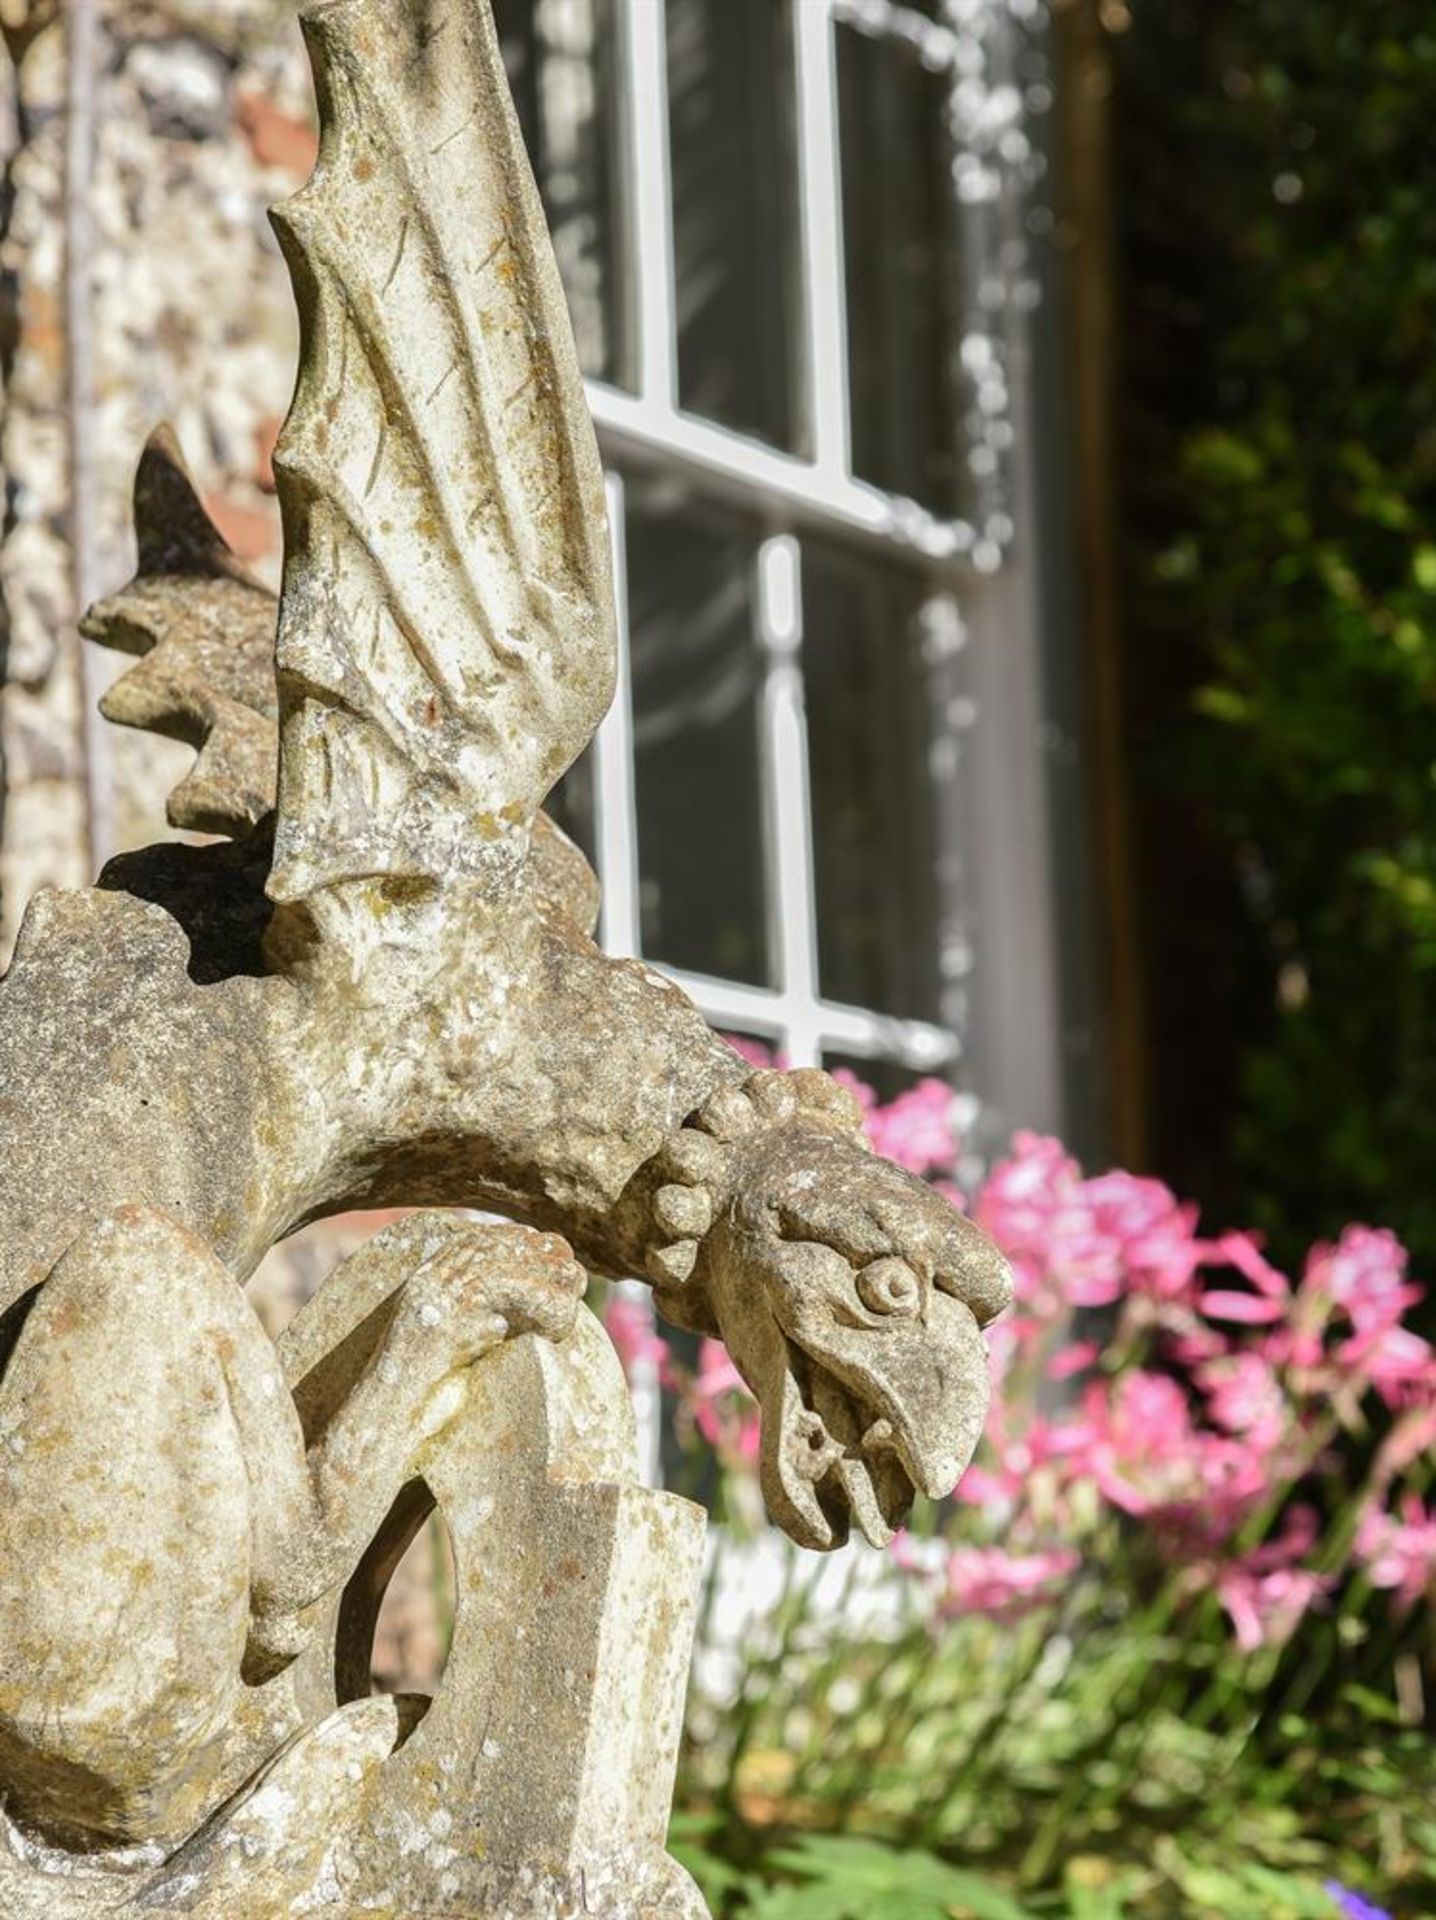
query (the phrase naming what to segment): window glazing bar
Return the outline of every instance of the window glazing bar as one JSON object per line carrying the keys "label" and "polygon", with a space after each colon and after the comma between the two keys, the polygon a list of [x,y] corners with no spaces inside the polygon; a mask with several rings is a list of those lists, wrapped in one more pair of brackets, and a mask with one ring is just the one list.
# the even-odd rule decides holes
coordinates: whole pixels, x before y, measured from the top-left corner
{"label": "window glazing bar", "polygon": [[594,739],[594,789],[596,853],[602,892],[600,939],[605,951],[618,956],[637,955],[640,941],[637,818],[634,775],[624,492],[622,477],[609,473],[605,481],[613,566],[617,637],[617,672],[614,698]]}
{"label": "window glazing bar", "polygon": [[[718,426],[629,395],[603,383],[590,382],[586,391],[606,460],[665,468],[751,509],[756,499],[787,516],[823,527],[834,534],[862,535],[892,550],[940,565],[950,562],[961,575],[994,570],[1003,556],[991,543],[979,543],[974,529],[967,522],[940,520],[915,503],[840,474],[824,473],[807,461],[781,453]],[[991,552],[974,553],[980,544]]]}
{"label": "window glazing bar", "polygon": [[954,1065],[962,1055],[958,1038],[948,1030],[925,1022],[894,1019],[865,1010],[818,1000],[800,1004],[796,997],[668,967],[658,969],[682,988],[715,1027],[754,1036],[786,1049],[788,1035],[796,1029],[812,1028],[821,1048],[871,1059],[891,1060],[915,1072],[939,1072]]}
{"label": "window glazing bar", "polygon": [[632,0],[621,10],[626,102],[626,123],[630,154],[628,180],[632,201],[633,258],[629,265],[635,281],[638,328],[638,391],[646,405],[671,413],[677,401],[677,344],[668,105],[665,0]]}
{"label": "window glazing bar", "polygon": [[795,1067],[818,1064],[822,1038],[812,1015],[818,992],[816,909],[806,725],[799,654],[801,643],[801,555],[797,540],[787,534],[765,540],[758,553],[756,605],[759,643],[766,661],[759,719],[770,969],[792,1011],[784,1032],[785,1049]]}
{"label": "window glazing bar", "polygon": [[792,0],[807,361],[807,420],[812,458],[819,474],[831,486],[848,479],[850,472],[850,434],[836,60],[830,0]]}

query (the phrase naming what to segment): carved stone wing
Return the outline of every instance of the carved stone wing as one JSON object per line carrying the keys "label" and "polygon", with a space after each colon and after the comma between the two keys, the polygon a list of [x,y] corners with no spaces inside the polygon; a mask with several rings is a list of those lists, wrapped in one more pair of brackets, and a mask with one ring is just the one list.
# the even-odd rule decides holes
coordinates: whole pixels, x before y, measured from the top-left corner
{"label": "carved stone wing", "polygon": [[270,895],[290,900],[344,878],[378,874],[439,877],[482,870],[494,841],[530,822],[548,790],[586,744],[611,699],[614,668],[613,606],[601,472],[552,249],[510,101],[487,0],[327,0],[303,17],[320,103],[321,145],[312,181],[272,217],[291,267],[303,330],[298,388],[275,458],[287,542],[277,660],[281,716],[279,820]]}
{"label": "carved stone wing", "polygon": [[107,691],[100,708],[110,721],[179,739],[199,750],[195,766],[170,796],[167,812],[171,825],[213,833],[241,835],[273,808],[276,776],[277,706],[274,671],[275,599],[245,572],[206,513],[191,481],[172,431],[163,426],[152,435],[138,468],[134,498],[139,567],[131,584],[91,609],[80,624],[85,637],[140,660]]}
{"label": "carved stone wing", "polygon": [[[79,624],[86,638],[139,659],[104,695],[100,710],[112,722],[177,739],[198,749],[196,763],[168,798],[167,817],[177,827],[241,839],[275,808],[278,734],[275,658],[276,599],[269,589],[249,576],[209,517],[194,486],[172,429],[163,425],[150,436],[138,468],[133,497],[139,561],[136,577],[119,592],[93,606]],[[598,920],[598,882],[583,854],[544,813],[535,818],[531,878],[537,900],[591,935]]]}

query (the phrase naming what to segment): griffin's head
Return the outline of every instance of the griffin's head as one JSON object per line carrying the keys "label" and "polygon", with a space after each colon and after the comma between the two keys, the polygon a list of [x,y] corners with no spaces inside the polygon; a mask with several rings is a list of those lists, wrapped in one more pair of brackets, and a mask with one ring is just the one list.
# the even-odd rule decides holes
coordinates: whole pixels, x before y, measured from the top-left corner
{"label": "griffin's head", "polygon": [[798,1544],[822,1550],[843,1544],[853,1520],[873,1545],[884,1545],[907,1517],[916,1490],[937,1499],[951,1492],[977,1445],[988,1400],[988,1366],[981,1330],[1012,1298],[1008,1266],[986,1237],[930,1187],[837,1132],[802,1126],[774,1130],[748,1145],[733,1199],[706,1248],[700,1282],[725,1342],[763,1408],[762,1482],[770,1514]]}

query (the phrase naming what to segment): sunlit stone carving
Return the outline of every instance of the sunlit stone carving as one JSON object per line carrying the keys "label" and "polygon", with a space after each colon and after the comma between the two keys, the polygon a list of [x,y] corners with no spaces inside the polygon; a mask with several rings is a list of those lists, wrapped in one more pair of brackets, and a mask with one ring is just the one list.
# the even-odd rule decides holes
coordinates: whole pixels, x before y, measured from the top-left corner
{"label": "sunlit stone carving", "polygon": [[[851,1098],[821,1072],[750,1072],[669,983],[592,945],[597,888],[584,860],[537,809],[594,731],[614,684],[614,635],[601,476],[552,257],[483,0],[328,0],[305,15],[324,129],[315,178],[278,216],[305,327],[298,389],[276,459],[287,543],[281,604],[247,578],[202,512],[171,437],[151,441],[136,487],[140,574],[87,618],[91,637],[141,657],[106,699],[112,719],[178,735],[200,749],[171,818],[231,837],[227,846],[161,846],[112,862],[96,889],[34,899],[0,1001],[0,1911],[21,1920],[103,1914],[700,1915],[702,1901],[663,1850],[702,1544],[698,1509],[637,1485],[630,1409],[616,1359],[581,1302],[586,1272],[646,1275],[671,1321],[722,1335],[764,1406],[763,1484],[773,1518],[806,1547],[890,1538],[914,1492],[947,1493],[974,1447],[987,1393],[981,1326],[1008,1298],[1001,1258],[929,1188],[866,1152]],[[452,1653],[434,1701],[369,1698],[369,1642],[388,1572],[436,1501],[456,1546],[457,1608]],[[339,1267],[276,1346],[241,1291],[264,1252],[306,1221],[359,1207],[415,1209]]]}

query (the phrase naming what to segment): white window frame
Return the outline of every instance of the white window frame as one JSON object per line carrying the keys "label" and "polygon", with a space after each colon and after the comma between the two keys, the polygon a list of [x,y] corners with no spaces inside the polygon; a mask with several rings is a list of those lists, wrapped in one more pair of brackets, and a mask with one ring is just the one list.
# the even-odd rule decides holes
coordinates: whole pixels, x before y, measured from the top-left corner
{"label": "white window frame", "polygon": [[[619,692],[595,743],[596,862],[603,888],[602,941],[612,953],[640,954],[639,869],[623,535],[625,474],[655,470],[680,479],[698,496],[739,502],[769,533],[757,550],[755,600],[764,674],[759,716],[770,988],[666,968],[714,1024],[768,1039],[795,1065],[818,1064],[829,1052],[889,1062],[914,1072],[980,1071],[982,1097],[1039,1124],[1055,1123],[1058,1100],[1054,930],[1041,904],[1051,853],[1045,826],[1031,603],[1013,556],[1012,474],[1022,489],[1020,320],[1008,303],[1017,172],[1000,150],[1013,116],[991,107],[1017,95],[1001,70],[1014,16],[1033,15],[1041,0],[945,0],[944,23],[889,0],[793,0],[806,454],[787,453],[683,410],[679,404],[664,0],[621,0],[618,10],[620,148],[636,338],[631,390],[591,380],[587,391],[607,469],[620,625]],[[802,540],[805,535],[876,550],[914,565],[929,587],[925,623],[971,657],[947,682],[951,757],[962,761],[962,811],[982,817],[984,845],[948,860],[970,897],[984,868],[999,881],[979,914],[971,897],[947,904],[944,941],[962,954],[959,975],[991,955],[1007,989],[979,978],[981,1036],[972,1036],[966,984],[958,980],[943,1002],[943,1023],[899,1019],[824,998],[819,988],[816,899],[801,661]],[[855,477],[851,467],[835,41],[838,24],[894,43],[952,80],[952,115],[970,171],[953,189],[972,289],[979,421],[1008,449],[979,498],[979,521],[947,520]],[[951,693],[955,685],[990,686],[1003,710],[972,726],[983,695]],[[978,659],[995,624],[1002,626],[1001,661]],[[985,70],[975,79],[974,34],[980,35]]]}
{"label": "white window frame", "polygon": [[[896,0],[792,0],[800,267],[802,453],[789,453],[682,409],[679,394],[665,0],[615,0],[618,188],[629,385],[586,382],[607,476],[619,634],[618,690],[593,749],[595,860],[604,895],[599,937],[610,953],[641,956],[640,872],[625,540],[625,478],[655,473],[681,483],[694,499],[737,505],[759,530],[753,600],[762,678],[758,715],[769,988],[653,964],[682,986],[714,1026],[766,1039],[794,1065],[816,1065],[833,1053],[964,1079],[999,1137],[1011,1121],[1060,1129],[1063,1123],[1056,859],[1048,759],[1055,750],[1043,688],[1041,626],[1030,533],[1035,511],[1023,277],[1025,188],[1035,172],[1021,121],[1044,87],[1018,82],[1018,50],[1044,28],[1046,0],[941,0],[938,20]],[[876,553],[909,566],[923,585],[919,627],[938,727],[933,772],[942,789],[937,849],[944,970],[941,1022],[901,1020],[822,996],[802,655],[802,554],[806,538]],[[965,445],[986,450],[974,467],[975,519],[946,519],[854,476],[851,455],[836,40],[839,26],[895,44],[928,69],[946,75],[968,320],[961,348],[972,396]],[[645,1479],[661,1482],[662,1395],[651,1363],[632,1380]],[[651,1314],[648,1288],[626,1281],[619,1290]]]}

